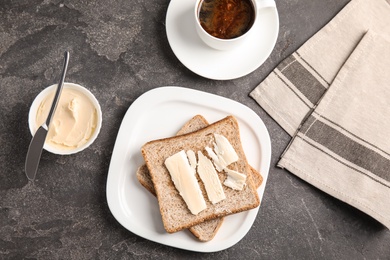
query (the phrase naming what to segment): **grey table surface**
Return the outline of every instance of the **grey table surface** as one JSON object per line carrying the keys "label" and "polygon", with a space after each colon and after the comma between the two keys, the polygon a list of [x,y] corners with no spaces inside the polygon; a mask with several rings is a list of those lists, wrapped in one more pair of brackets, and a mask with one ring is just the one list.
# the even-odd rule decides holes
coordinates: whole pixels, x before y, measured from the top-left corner
{"label": "grey table surface", "polygon": [[[280,22],[280,31],[275,48],[266,62],[252,73],[235,80],[221,81],[206,79],[191,72],[175,56],[168,43],[164,24],[169,0],[102,0],[98,1],[76,0],[1,0],[0,5],[0,166],[0,259],[124,259],[183,258],[226,259],[230,258],[249,259],[390,259],[390,232],[375,220],[304,182],[290,173],[275,166],[290,138],[248,94],[260,83],[275,66],[300,46],[330,20],[347,4],[348,0],[277,0]],[[261,207],[253,226],[245,237],[235,245],[225,250],[208,254],[187,251],[151,242],[128,231],[118,223],[109,210],[106,198],[106,183],[110,161],[116,138],[123,116],[133,101],[148,90],[167,84],[205,91],[235,100],[253,109],[267,126],[272,141],[272,156],[269,177]],[[57,82],[62,64],[63,52],[67,48],[72,54],[66,81],[81,84],[93,92],[101,104],[104,122],[99,137],[91,147],[75,155],[61,156],[43,152],[37,178],[34,183],[28,182],[24,172],[25,157],[31,137],[28,127],[28,110],[35,96],[45,87]]]}

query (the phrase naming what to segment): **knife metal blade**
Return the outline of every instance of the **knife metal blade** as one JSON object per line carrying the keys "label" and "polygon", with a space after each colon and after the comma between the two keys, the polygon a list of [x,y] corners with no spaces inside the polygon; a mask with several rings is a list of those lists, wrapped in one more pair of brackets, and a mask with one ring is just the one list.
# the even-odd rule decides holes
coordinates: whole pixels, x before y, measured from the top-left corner
{"label": "knife metal blade", "polygon": [[42,151],[49,128],[50,124],[58,103],[62,90],[67,69],[69,60],[69,53],[67,50],[64,54],[64,64],[62,72],[60,81],[57,87],[55,95],[47,118],[43,125],[40,126],[34,135],[30,143],[29,148],[27,154],[25,165],[25,170],[27,178],[32,181],[35,179]]}

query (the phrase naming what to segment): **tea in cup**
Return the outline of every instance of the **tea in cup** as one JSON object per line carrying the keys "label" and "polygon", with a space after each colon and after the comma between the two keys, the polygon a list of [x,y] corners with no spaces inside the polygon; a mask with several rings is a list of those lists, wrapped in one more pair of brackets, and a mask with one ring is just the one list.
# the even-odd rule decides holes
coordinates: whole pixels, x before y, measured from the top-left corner
{"label": "tea in cup", "polygon": [[252,30],[253,26],[258,18],[258,12],[261,8],[270,7],[275,7],[275,3],[274,0],[197,0],[195,7],[195,17],[197,33],[204,42],[211,47],[220,50],[228,50],[236,47],[242,43]]}

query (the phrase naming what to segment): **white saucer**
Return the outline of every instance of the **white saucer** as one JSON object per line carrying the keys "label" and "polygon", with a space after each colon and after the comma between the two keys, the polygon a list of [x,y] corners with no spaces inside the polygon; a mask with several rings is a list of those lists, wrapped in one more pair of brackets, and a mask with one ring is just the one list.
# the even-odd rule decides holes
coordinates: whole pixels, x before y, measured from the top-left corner
{"label": "white saucer", "polygon": [[189,69],[195,73],[206,78],[218,80],[228,80],[238,78],[246,75],[252,72],[265,62],[271,53],[275,45],[279,30],[279,20],[278,13],[276,8],[266,8],[260,11],[258,22],[254,26],[256,31],[249,35],[248,41],[244,42],[239,48],[227,51],[222,51],[216,50],[206,45],[198,36],[195,28],[194,7],[196,0],[171,0],[167,10],[166,25],[167,38],[172,49],[177,58]]}

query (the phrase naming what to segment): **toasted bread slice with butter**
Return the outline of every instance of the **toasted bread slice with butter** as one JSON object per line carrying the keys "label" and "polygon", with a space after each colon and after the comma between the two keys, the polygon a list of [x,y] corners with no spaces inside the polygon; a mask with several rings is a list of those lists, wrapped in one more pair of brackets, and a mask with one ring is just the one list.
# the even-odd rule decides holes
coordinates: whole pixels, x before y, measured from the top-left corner
{"label": "toasted bread slice with butter", "polygon": [[[215,236],[218,230],[223,222],[223,217],[203,222],[197,225],[190,227],[189,231],[202,242],[206,242],[212,240]],[[193,132],[203,128],[210,124],[207,121],[202,115],[197,115],[192,118],[178,131],[177,135],[180,135]],[[137,173],[137,178],[140,183],[151,193],[156,196],[154,186],[146,164],[144,164],[138,168]],[[262,178],[260,174],[258,174],[261,180]]]}
{"label": "toasted bread slice with butter", "polygon": [[[204,128],[191,133],[169,138],[162,139],[149,142],[144,145],[141,150],[151,177],[158,200],[164,226],[167,232],[172,233],[183,229],[188,228],[208,220],[251,209],[259,206],[260,202],[255,186],[252,180],[251,168],[247,161],[241,144],[239,128],[237,121],[233,116],[229,116]],[[202,151],[206,155],[205,147],[212,145],[214,133],[220,134],[226,137],[234,148],[239,157],[238,161],[228,167],[248,176],[243,190],[237,191],[224,186],[224,190],[226,199],[214,205],[206,199],[207,208],[195,216],[190,211],[175,187],[168,171],[164,164],[165,160],[172,155],[182,150]],[[219,172],[219,179],[223,182],[226,177],[225,173]],[[199,181],[204,197],[207,198],[203,184]]]}
{"label": "toasted bread slice with butter", "polygon": [[[196,236],[200,241],[205,242],[212,240],[216,234],[223,222],[223,217],[203,222],[197,225],[190,227],[189,230],[192,234]],[[176,135],[180,135],[196,131],[205,127],[209,124],[205,118],[200,115],[196,115],[187,122],[179,131]],[[138,168],[137,173],[137,178],[140,183],[150,192],[156,196],[153,183],[150,176],[149,171],[145,164]],[[260,186],[263,180],[261,174],[253,168],[251,167],[252,174],[254,182],[256,187]]]}

